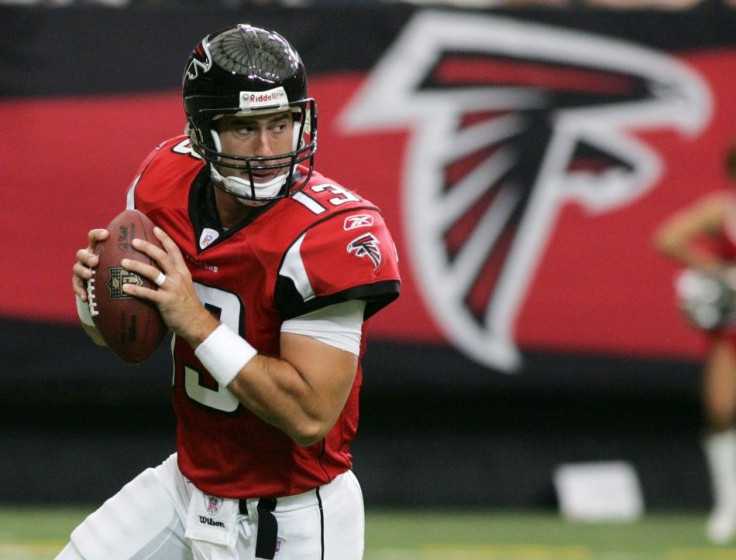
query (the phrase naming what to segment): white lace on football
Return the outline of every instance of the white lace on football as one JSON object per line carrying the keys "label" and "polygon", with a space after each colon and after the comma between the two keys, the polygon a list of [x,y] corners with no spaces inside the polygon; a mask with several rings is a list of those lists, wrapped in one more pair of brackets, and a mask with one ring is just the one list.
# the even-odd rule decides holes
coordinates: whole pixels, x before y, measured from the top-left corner
{"label": "white lace on football", "polygon": [[86,288],[88,299],[88,305],[90,316],[93,317],[97,316],[100,313],[97,309],[96,295],[95,290],[95,277],[93,271],[93,276],[87,282]]}
{"label": "white lace on football", "polygon": [[77,295],[76,300],[77,310],[80,321],[85,325],[93,327],[95,326],[88,303],[84,301]]}

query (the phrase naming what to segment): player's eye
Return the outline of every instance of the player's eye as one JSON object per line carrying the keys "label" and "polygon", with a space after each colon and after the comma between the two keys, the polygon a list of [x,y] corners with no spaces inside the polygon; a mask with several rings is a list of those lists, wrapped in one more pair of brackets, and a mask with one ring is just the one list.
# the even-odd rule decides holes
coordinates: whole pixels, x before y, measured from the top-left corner
{"label": "player's eye", "polygon": [[272,124],[270,127],[271,131],[275,133],[280,133],[285,131],[287,127],[289,121],[283,120]]}
{"label": "player's eye", "polygon": [[246,135],[255,133],[259,129],[256,126],[248,124],[244,124],[240,125],[233,126],[233,132],[239,135]]}

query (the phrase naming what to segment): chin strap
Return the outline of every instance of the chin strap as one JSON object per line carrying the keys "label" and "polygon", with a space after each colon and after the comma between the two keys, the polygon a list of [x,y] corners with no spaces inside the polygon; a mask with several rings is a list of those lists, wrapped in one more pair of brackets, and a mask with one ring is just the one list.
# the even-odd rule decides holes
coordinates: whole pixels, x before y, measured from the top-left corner
{"label": "chin strap", "polygon": [[[262,206],[278,195],[281,191],[287,179],[287,175],[281,175],[263,183],[255,183],[237,176],[223,176],[216,168],[214,164],[210,164],[211,175],[214,183],[225,191],[237,197],[240,202],[247,206]],[[260,194],[265,200],[253,199],[253,189],[257,198]]]}

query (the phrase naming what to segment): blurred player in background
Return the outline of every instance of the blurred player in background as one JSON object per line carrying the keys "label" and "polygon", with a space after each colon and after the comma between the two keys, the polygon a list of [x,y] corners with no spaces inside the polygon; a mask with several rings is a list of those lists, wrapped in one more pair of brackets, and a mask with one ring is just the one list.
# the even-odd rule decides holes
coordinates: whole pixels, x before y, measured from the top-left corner
{"label": "blurred player in background", "polygon": [[[350,445],[357,431],[359,391],[362,379],[360,359],[365,349],[364,321],[397,297],[400,282],[394,245],[378,207],[313,170],[317,131],[316,103],[307,94],[307,77],[300,56],[279,33],[239,24],[209,35],[192,51],[183,76],[183,97],[188,134],[163,142],[142,165],[127,195],[127,207],[142,210],[158,227],[155,231],[165,250],[142,241],[134,245],[154,259],[159,268],[125,260],[122,266],[157,283],[158,291],[126,284],[125,293],[155,302],[173,334],[174,371],[173,404],[177,419],[177,452],[159,466],[145,470],[75,529],[58,559],[114,560],[119,559],[239,559],[254,558],[358,560],[363,555],[364,517],[361,489],[351,469]],[[73,267],[73,284],[83,324],[93,333],[84,287],[97,263],[93,248],[110,233],[95,228]]]}
{"label": "blurred player in background", "polygon": [[656,233],[655,241],[659,251],[682,265],[686,270],[677,283],[680,301],[689,318],[707,333],[709,348],[703,372],[703,398],[707,425],[704,446],[713,492],[713,507],[706,529],[709,539],[716,543],[726,543],[736,536],[736,325],[733,314],[734,288],[736,284],[736,145],[730,147],[725,160],[725,173],[734,186],[734,190],[712,193],[676,213],[663,223]]}

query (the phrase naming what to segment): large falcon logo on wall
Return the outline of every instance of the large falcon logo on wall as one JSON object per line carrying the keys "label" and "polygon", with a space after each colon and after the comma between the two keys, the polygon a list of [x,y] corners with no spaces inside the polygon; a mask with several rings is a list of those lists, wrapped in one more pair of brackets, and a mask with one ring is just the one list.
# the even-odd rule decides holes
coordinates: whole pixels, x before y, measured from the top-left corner
{"label": "large falcon logo on wall", "polygon": [[589,34],[491,16],[425,10],[414,17],[376,67],[341,116],[342,129],[349,132],[408,128],[412,130],[402,176],[404,228],[408,235],[411,262],[425,303],[442,331],[457,348],[479,362],[499,371],[515,372],[522,360],[513,336],[515,321],[562,206],[573,201],[595,212],[611,211],[640,197],[657,182],[663,165],[657,153],[634,136],[636,132],[654,129],[673,129],[691,135],[698,133],[710,119],[711,105],[709,91],[701,78],[676,58],[640,46]]}

